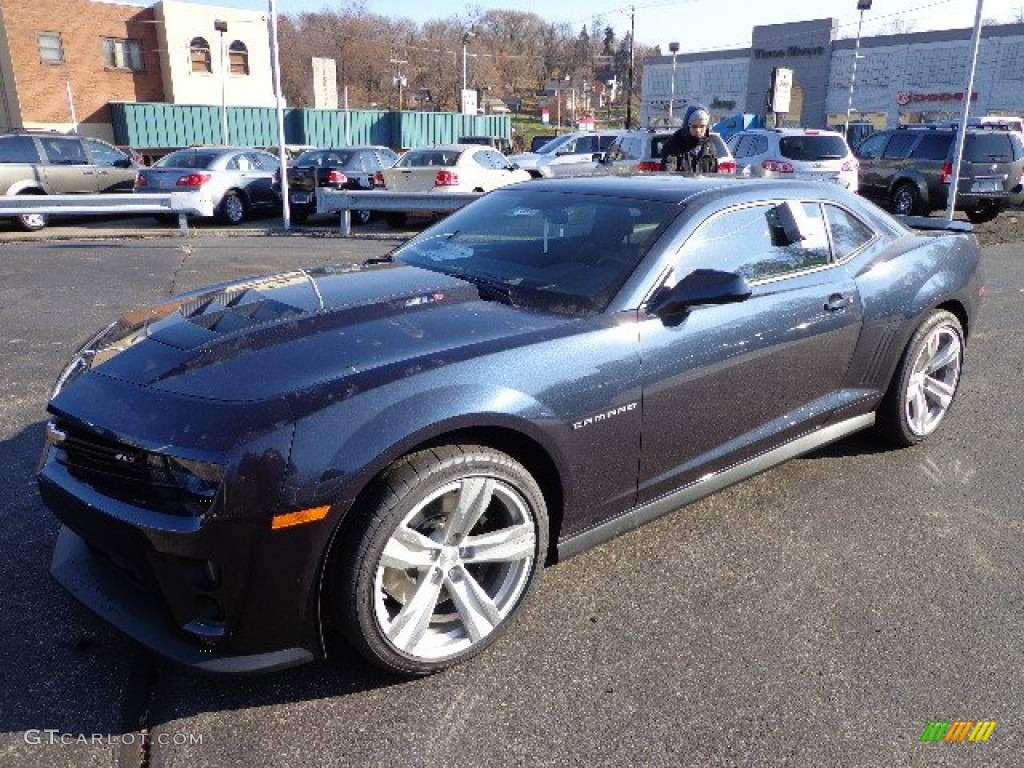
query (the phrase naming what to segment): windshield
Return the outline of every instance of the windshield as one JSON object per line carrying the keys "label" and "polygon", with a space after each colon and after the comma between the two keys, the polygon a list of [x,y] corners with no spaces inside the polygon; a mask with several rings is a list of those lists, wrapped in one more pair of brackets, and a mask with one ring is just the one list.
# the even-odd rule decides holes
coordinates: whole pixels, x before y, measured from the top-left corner
{"label": "windshield", "polygon": [[573,134],[567,134],[552,139],[539,148],[535,153],[543,155],[551,155],[568,148],[567,145],[574,142],[576,138]]}
{"label": "windshield", "polygon": [[427,167],[449,167],[457,165],[461,152],[457,150],[443,150],[431,149],[429,150],[412,150],[403,155],[394,166],[398,168]]}
{"label": "windshield", "polygon": [[207,152],[191,150],[184,150],[169,154],[159,159],[153,167],[181,168],[187,168],[206,169],[217,157],[219,153],[213,152]]}
{"label": "windshield", "polygon": [[323,150],[307,150],[296,157],[293,163],[296,166],[316,166],[320,167],[331,166],[343,166],[348,164],[351,160],[353,156],[352,152],[325,151]]}
{"label": "windshield", "polygon": [[487,290],[488,299],[499,295],[512,304],[568,314],[585,314],[602,311],[662,232],[681,210],[675,203],[541,190],[524,185],[493,192],[457,211],[399,248],[393,257],[396,261],[463,278]]}
{"label": "windshield", "polygon": [[780,151],[784,158],[800,161],[816,161],[832,159],[841,159],[847,157],[848,149],[844,141],[840,136],[832,135],[803,135],[799,136],[785,136],[780,139]]}

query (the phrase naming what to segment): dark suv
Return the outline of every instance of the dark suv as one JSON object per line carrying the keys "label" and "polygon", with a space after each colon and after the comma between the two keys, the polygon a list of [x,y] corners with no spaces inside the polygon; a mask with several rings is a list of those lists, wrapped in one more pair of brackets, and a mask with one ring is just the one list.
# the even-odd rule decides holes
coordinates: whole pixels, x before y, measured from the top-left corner
{"label": "dark suv", "polygon": [[[920,127],[883,130],[865,139],[855,150],[859,163],[859,192],[889,205],[894,213],[906,215],[924,215],[947,206],[948,191],[952,176],[957,130],[951,127]],[[965,137],[955,209],[964,211],[971,222],[980,223],[992,220],[1008,205],[1011,196],[1020,194],[1024,167],[1024,145],[1018,133],[969,128]]]}

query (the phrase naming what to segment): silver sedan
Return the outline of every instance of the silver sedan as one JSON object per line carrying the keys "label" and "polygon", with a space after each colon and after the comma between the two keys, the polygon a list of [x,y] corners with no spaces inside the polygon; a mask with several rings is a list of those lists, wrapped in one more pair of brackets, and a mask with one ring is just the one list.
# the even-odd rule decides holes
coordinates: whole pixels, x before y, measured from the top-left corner
{"label": "silver sedan", "polygon": [[140,169],[135,178],[135,192],[178,192],[189,197],[191,202],[207,217],[215,217],[228,224],[239,224],[257,210],[280,210],[281,199],[274,183],[280,164],[278,158],[262,150],[232,147],[195,147],[175,151],[157,161],[152,167]]}

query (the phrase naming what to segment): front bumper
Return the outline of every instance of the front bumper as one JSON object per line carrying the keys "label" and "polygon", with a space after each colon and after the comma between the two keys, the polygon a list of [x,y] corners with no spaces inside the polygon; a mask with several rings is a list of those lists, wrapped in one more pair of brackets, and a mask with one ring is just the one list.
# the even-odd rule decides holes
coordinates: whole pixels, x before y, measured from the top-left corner
{"label": "front bumper", "polygon": [[202,672],[221,674],[263,673],[307,663],[316,657],[306,648],[290,648],[269,652],[244,655],[234,655],[200,647],[169,631],[166,620],[148,592],[123,578],[99,560],[83,539],[63,525],[56,543],[51,565],[51,575],[80,602],[137,642],[164,657]]}

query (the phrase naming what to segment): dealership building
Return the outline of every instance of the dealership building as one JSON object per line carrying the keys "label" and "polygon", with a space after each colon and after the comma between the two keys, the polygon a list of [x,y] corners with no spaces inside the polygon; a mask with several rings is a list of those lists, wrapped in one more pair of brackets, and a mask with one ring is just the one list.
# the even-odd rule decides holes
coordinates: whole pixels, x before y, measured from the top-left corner
{"label": "dealership building", "polygon": [[[774,117],[767,104],[775,68],[792,70],[793,80],[789,111],[779,116],[779,124],[818,127],[841,124],[846,120],[852,78],[854,85],[850,120],[869,120],[876,128],[958,118],[972,58],[972,28],[861,37],[854,76],[856,39],[836,39],[838,19],[824,19],[753,27],[751,48],[651,57],[643,61],[641,126],[671,115],[679,119],[687,104],[702,103],[710,109],[714,121],[742,112]],[[983,26],[971,96],[970,117],[991,114],[1024,114],[1024,23]]]}

